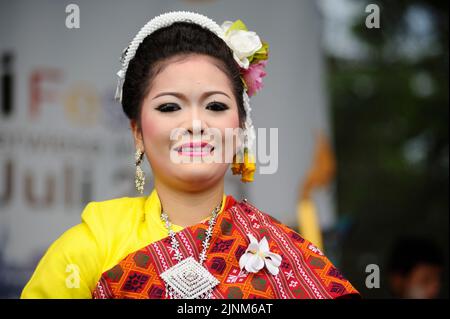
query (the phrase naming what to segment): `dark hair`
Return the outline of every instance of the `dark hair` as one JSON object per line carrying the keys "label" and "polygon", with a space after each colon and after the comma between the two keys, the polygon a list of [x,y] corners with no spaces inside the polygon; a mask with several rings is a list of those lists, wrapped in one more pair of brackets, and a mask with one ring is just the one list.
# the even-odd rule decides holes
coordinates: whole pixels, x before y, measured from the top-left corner
{"label": "dark hair", "polygon": [[227,75],[230,80],[238,107],[239,120],[242,128],[245,118],[245,112],[242,95],[244,87],[240,75],[239,66],[234,59],[232,51],[224,41],[211,31],[197,24],[185,22],[176,22],[169,26],[157,30],[145,38],[138,48],[134,57],[129,63],[123,86],[123,91],[122,106],[124,111],[128,118],[136,120],[140,128],[140,118],[142,103],[150,88],[151,82],[158,73],[162,71],[164,64],[163,62],[170,58],[177,56],[182,58],[192,54],[203,54],[217,59],[221,70]]}
{"label": "dark hair", "polygon": [[397,240],[392,249],[388,263],[388,271],[393,274],[408,275],[413,268],[420,264],[432,265],[442,267],[444,262],[442,255],[435,243],[429,240],[423,238],[409,237],[405,237]]}

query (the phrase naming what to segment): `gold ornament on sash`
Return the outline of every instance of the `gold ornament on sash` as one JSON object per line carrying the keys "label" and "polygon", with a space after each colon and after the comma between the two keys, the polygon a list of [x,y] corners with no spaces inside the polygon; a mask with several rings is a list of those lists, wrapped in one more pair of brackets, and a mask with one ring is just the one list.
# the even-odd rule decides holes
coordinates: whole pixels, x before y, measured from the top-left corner
{"label": "gold ornament on sash", "polygon": [[233,162],[231,168],[233,175],[242,174],[241,181],[244,182],[252,182],[254,178],[254,173],[256,169],[256,162],[254,156],[250,154],[246,146],[243,153],[241,152],[236,153],[233,158]]}

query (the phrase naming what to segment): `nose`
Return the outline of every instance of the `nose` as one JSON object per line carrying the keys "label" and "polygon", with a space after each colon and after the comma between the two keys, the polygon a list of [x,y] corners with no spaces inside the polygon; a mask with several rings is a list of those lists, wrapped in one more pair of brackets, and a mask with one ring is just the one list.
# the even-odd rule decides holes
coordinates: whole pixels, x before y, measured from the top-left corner
{"label": "nose", "polygon": [[195,119],[191,120],[187,128],[187,130],[190,134],[195,135],[197,134],[202,135],[206,132],[205,131],[207,128],[204,121],[198,120],[199,119]]}
{"label": "nose", "polygon": [[197,134],[202,135],[204,134],[208,127],[207,123],[206,123],[205,119],[200,116],[199,111],[197,107],[192,107],[190,114],[190,116],[187,122],[185,127],[189,133],[193,135]]}

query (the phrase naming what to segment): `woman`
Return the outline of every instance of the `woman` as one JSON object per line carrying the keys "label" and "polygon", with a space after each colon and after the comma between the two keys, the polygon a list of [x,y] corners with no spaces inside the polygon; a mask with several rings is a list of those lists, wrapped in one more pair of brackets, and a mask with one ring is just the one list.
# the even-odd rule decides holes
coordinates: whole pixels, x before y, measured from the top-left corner
{"label": "woman", "polygon": [[[21,294],[23,298],[318,298],[340,298],[360,295],[317,248],[298,234],[244,200],[238,202],[233,196],[224,194],[224,176],[231,162],[233,174],[241,174],[243,183],[252,181],[255,169],[254,134],[248,98],[261,88],[261,80],[268,55],[268,45],[240,21],[223,23],[221,27],[205,16],[189,12],[171,12],[156,17],[144,26],[123,53],[116,95],[130,121],[136,148],[136,187],[142,194],[145,177],[140,167],[144,154],[149,161],[154,175],[154,189],[148,197],[122,198],[88,204],[82,214],[82,223],[70,229],[51,245]],[[234,147],[231,155],[224,150],[230,144]],[[234,135],[226,134],[230,128]]]}

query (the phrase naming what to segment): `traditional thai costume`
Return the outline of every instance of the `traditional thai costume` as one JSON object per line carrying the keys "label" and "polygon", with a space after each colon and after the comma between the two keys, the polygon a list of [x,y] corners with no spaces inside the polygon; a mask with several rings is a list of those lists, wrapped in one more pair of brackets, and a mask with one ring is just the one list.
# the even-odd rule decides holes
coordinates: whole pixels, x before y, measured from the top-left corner
{"label": "traditional thai costume", "polygon": [[[157,193],[154,189],[150,196],[133,198],[128,197],[99,202],[91,202],[82,213],[82,223],[71,228],[52,244],[40,262],[34,274],[22,292],[22,298],[166,298],[166,284],[159,275],[177,263],[164,222],[161,218],[161,204]],[[294,231],[246,201],[237,201],[231,195],[223,196],[223,202],[213,232],[204,267],[220,282],[212,291],[212,298],[339,298],[360,296],[357,291],[321,252],[318,248]],[[271,252],[278,254],[282,258],[277,275],[271,274],[266,267],[257,272],[249,272],[240,266],[239,262],[249,245],[248,233],[258,239],[266,238]],[[198,224],[184,228],[173,224],[183,258],[192,257],[198,260],[209,219]],[[74,280],[74,271],[66,271],[70,265],[76,265],[78,280]]]}

